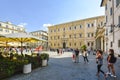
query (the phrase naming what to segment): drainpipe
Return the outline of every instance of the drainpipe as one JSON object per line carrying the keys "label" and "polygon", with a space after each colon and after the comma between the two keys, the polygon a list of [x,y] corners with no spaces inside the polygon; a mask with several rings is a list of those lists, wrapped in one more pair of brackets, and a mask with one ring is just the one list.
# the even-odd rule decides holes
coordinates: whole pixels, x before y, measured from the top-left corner
{"label": "drainpipe", "polygon": [[112,18],[112,22],[113,34],[113,44],[114,42],[114,36],[115,38],[114,33],[114,26],[115,28],[114,21],[114,0],[112,0],[112,11],[113,9]]}

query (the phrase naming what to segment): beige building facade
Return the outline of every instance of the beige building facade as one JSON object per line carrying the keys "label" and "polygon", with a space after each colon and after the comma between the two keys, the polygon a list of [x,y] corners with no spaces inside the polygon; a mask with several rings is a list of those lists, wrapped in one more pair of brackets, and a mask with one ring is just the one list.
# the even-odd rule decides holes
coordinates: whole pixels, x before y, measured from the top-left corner
{"label": "beige building facade", "polygon": [[120,54],[120,35],[119,37],[120,33],[120,0],[102,0],[101,5],[101,6],[105,6],[105,12],[106,22],[105,20],[106,23],[105,28],[106,26],[105,31],[107,35],[106,36],[106,43],[107,41],[106,45],[106,49],[108,52],[108,49],[112,49],[110,48],[114,49],[116,54]]}
{"label": "beige building facade", "polygon": [[10,22],[1,22],[0,20],[0,34],[4,34],[17,33],[26,32],[24,27],[23,27],[16,25],[15,25]]}
{"label": "beige building facade", "polygon": [[96,31],[98,26],[103,26],[104,24],[104,16],[98,16],[96,17],[88,18],[80,20],[78,20],[70,22],[59,24],[51,26],[48,27],[48,47],[53,49],[62,48],[76,48],[81,49],[79,48],[83,45],[86,45],[88,47],[92,47],[90,48],[96,49],[96,40],[95,35],[96,37]]}

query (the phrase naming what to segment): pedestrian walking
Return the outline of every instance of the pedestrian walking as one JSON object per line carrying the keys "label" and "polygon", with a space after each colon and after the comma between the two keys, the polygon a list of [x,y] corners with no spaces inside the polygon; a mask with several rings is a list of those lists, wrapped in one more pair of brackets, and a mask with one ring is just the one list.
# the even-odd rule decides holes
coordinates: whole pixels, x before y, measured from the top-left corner
{"label": "pedestrian walking", "polygon": [[89,56],[91,52],[91,47],[89,45],[87,49]]}
{"label": "pedestrian walking", "polygon": [[57,49],[57,53],[59,56],[59,49]]}
{"label": "pedestrian walking", "polygon": [[76,55],[74,49],[72,52],[72,58],[73,62],[76,62]]}
{"label": "pedestrian walking", "polygon": [[99,76],[100,71],[106,78],[106,76],[105,72],[101,70],[101,68],[103,64],[103,52],[100,50],[98,50],[96,54],[96,58],[97,68],[97,72],[96,76],[100,77]]}
{"label": "pedestrian walking", "polygon": [[[112,77],[116,77],[115,72],[114,63],[115,63],[117,58],[116,58],[114,54],[114,50],[113,49],[109,49],[109,54],[107,58],[108,66],[108,71],[110,71],[106,73],[112,76]],[[112,74],[109,72],[112,71]]]}
{"label": "pedestrian walking", "polygon": [[79,61],[79,52],[78,47],[75,51],[75,55],[76,57],[75,60],[76,58],[75,62],[78,63]]}
{"label": "pedestrian walking", "polygon": [[86,64],[86,61],[88,63],[89,62],[88,57],[88,51],[87,53],[86,49],[84,49],[83,54],[83,56],[85,64]]}

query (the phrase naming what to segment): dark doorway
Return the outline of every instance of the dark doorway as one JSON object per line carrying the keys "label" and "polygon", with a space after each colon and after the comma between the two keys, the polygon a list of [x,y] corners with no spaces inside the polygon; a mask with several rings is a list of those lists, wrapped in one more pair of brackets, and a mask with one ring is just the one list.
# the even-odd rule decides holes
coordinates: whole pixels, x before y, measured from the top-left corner
{"label": "dark doorway", "polygon": [[63,48],[66,48],[66,44],[67,43],[63,42]]}

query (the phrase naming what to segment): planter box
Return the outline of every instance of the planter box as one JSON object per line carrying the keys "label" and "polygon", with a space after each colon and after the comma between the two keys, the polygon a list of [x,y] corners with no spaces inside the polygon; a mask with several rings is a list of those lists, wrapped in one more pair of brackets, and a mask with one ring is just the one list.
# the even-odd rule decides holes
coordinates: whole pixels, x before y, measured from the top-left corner
{"label": "planter box", "polygon": [[31,72],[31,67],[32,69],[31,64],[32,63],[28,64],[27,64],[23,66],[23,73],[26,73],[24,74],[29,73]]}
{"label": "planter box", "polygon": [[47,66],[47,60],[42,60],[42,64],[43,68],[45,66]]}

